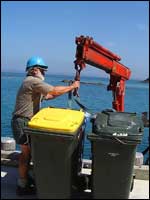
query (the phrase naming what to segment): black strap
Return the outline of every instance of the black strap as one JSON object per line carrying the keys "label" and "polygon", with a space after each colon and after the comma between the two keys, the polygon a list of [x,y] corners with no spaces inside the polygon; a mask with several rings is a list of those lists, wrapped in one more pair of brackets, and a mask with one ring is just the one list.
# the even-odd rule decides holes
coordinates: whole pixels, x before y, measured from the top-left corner
{"label": "black strap", "polygon": [[[71,108],[72,108],[72,91],[69,91],[68,94],[68,107]],[[69,80],[68,85],[70,85],[74,82],[72,80]]]}
{"label": "black strap", "polygon": [[[83,111],[87,112],[91,114],[92,114],[91,109],[88,108],[81,103],[78,95],[75,97],[76,96],[72,95],[72,91],[69,91],[68,94],[68,107],[71,108],[72,108],[72,101],[74,100],[78,105],[79,106],[83,109]],[[72,80],[69,80],[68,85],[70,85],[74,82]]]}
{"label": "black strap", "polygon": [[[80,73],[82,69],[82,67],[77,64],[75,64],[76,74],[74,80],[76,81],[80,81]],[[79,97],[78,88],[75,88],[73,92],[73,95]]]}
{"label": "black strap", "polygon": [[91,109],[90,109],[85,106],[80,102],[79,98],[74,98],[76,97],[73,98],[74,100],[83,110],[84,111],[89,113],[92,114]]}

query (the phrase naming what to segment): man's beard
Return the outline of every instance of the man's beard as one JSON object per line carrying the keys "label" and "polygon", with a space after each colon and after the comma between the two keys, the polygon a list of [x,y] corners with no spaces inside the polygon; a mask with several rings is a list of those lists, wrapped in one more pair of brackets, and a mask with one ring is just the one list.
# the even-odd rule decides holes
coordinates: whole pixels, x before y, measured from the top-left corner
{"label": "man's beard", "polygon": [[37,77],[39,77],[43,82],[45,79],[45,78],[42,74],[38,74]]}

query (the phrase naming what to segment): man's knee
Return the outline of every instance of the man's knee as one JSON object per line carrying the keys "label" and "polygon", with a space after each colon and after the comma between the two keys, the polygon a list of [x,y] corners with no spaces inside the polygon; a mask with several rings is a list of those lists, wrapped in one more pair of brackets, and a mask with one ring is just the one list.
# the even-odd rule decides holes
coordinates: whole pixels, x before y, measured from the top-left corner
{"label": "man's knee", "polygon": [[23,164],[28,164],[31,158],[31,151],[29,146],[27,145],[21,145],[21,151],[20,158],[20,162],[25,163]]}
{"label": "man's knee", "polygon": [[31,150],[29,145],[20,145],[21,147],[21,151],[25,156],[27,154],[28,156],[31,152]]}
{"label": "man's knee", "polygon": [[19,163],[25,165],[29,165],[30,159],[31,158],[30,155],[25,154],[21,153],[20,154],[19,159]]}

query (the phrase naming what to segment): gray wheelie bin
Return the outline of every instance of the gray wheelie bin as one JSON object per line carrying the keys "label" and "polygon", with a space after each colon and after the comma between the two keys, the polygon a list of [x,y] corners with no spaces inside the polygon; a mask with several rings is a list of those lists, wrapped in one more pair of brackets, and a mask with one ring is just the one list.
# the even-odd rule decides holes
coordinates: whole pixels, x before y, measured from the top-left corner
{"label": "gray wheelie bin", "polygon": [[39,199],[70,199],[72,192],[72,187],[76,184],[78,171],[80,170],[81,159],[80,159],[82,134],[83,134],[82,130],[84,119],[84,113],[80,111],[68,109],[56,108],[43,108],[34,116],[28,124],[28,128],[25,128],[25,132],[30,135],[31,139],[32,154],[34,167],[35,179],[37,190],[37,195]]}
{"label": "gray wheelie bin", "polygon": [[92,133],[88,134],[88,138],[91,142],[92,160],[92,195],[94,199],[128,199],[130,191],[132,185],[133,171],[135,157],[137,144],[141,142],[143,134],[143,125],[141,120],[135,113],[121,112],[114,112],[105,110],[97,114],[97,117],[93,120],[92,125]]}

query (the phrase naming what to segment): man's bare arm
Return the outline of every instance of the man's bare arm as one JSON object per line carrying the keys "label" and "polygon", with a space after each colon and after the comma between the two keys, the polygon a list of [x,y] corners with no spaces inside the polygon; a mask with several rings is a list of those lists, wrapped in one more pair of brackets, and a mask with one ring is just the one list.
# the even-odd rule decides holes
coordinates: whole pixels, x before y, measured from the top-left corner
{"label": "man's bare arm", "polygon": [[51,99],[53,99],[70,91],[71,91],[76,88],[79,88],[80,84],[79,81],[75,81],[72,85],[68,86],[54,86],[52,91],[49,92],[45,97],[46,100]]}

